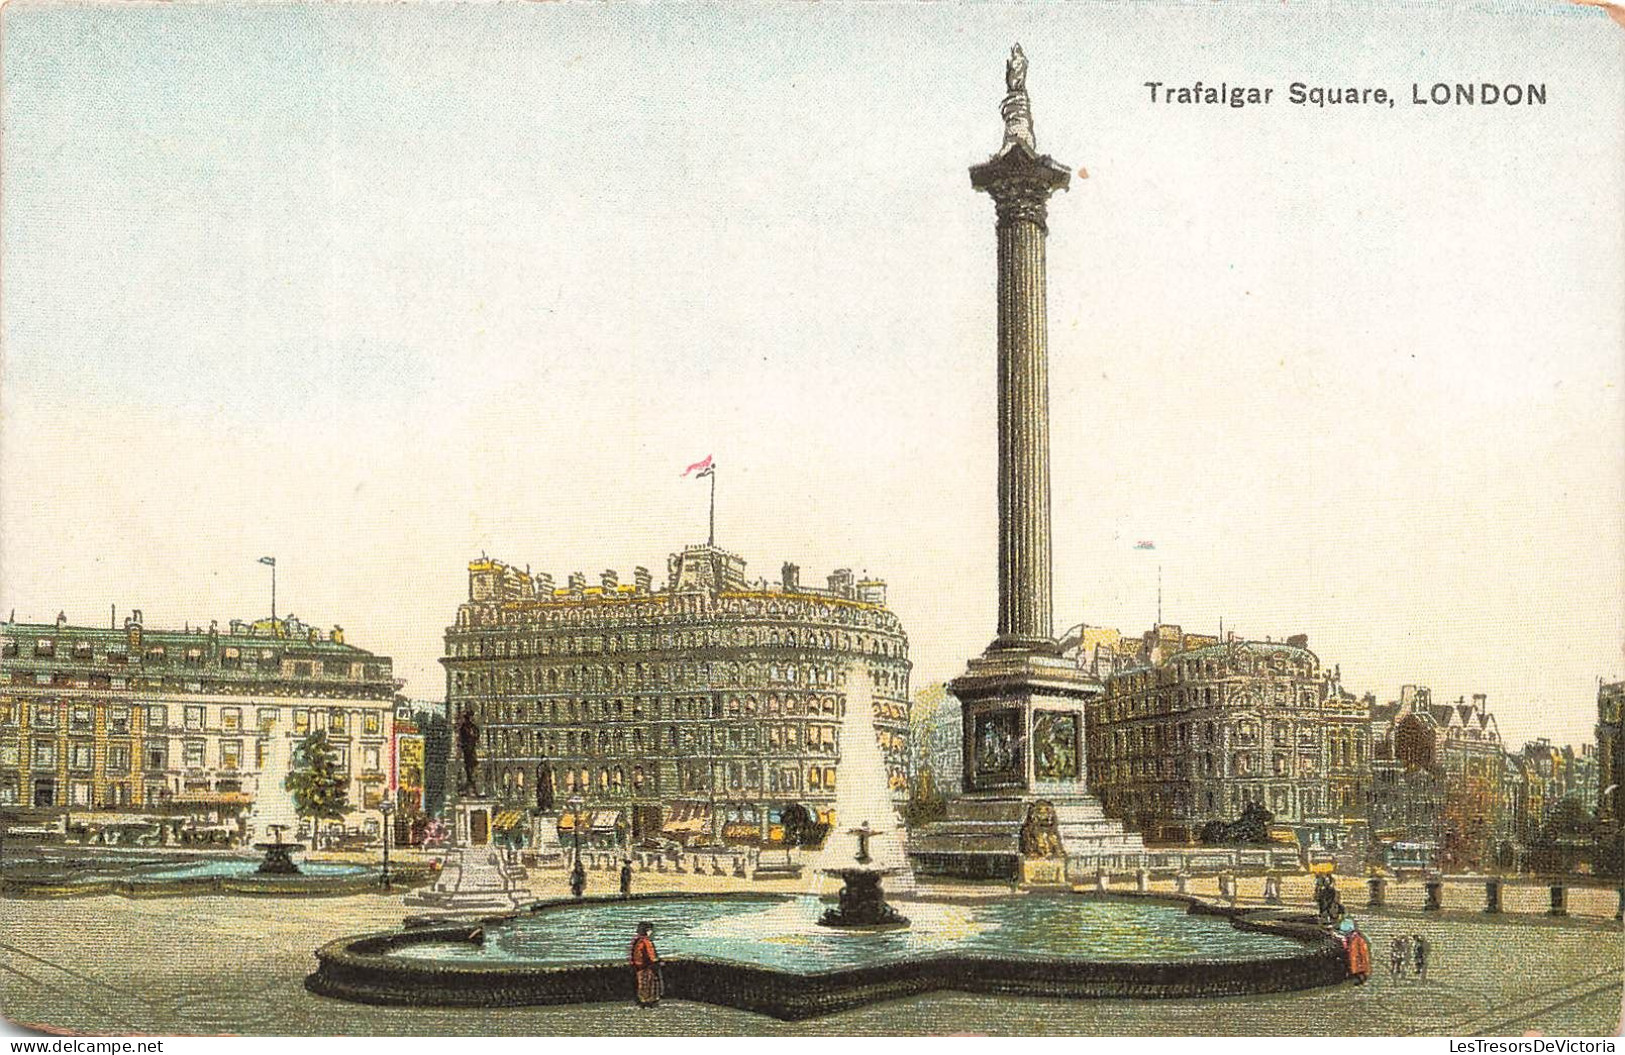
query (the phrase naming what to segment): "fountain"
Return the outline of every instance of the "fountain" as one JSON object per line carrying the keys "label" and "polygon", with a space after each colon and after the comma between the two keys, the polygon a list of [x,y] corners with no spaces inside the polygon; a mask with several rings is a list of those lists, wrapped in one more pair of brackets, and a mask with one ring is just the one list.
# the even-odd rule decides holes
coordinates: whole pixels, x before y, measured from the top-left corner
{"label": "fountain", "polygon": [[[818,924],[828,927],[867,930],[906,927],[910,921],[887,903],[881,885],[882,878],[904,875],[908,872],[885,766],[874,721],[872,681],[867,671],[855,664],[847,670],[845,709],[840,736],[841,757],[837,773],[836,821],[862,819],[856,827],[829,835],[817,871],[842,880],[837,905],[824,913]],[[889,822],[879,829],[870,826],[876,818]],[[882,846],[870,852],[878,837]],[[877,851],[886,859],[877,861]],[[852,836],[851,843],[840,836]]]}
{"label": "fountain", "polygon": [[283,832],[297,829],[297,812],[291,795],[286,788],[286,778],[292,766],[287,739],[272,733],[268,737],[264,762],[261,766],[255,800],[246,822],[252,836],[270,834],[270,840],[254,842],[253,846],[265,855],[256,871],[269,875],[298,875],[301,871],[292,859],[292,854],[305,848],[301,843],[284,841]]}
{"label": "fountain", "polygon": [[273,835],[273,841],[253,844],[256,849],[263,851],[264,856],[256,871],[260,874],[277,875],[297,875],[302,873],[291,857],[292,852],[305,849],[302,843],[283,841],[282,834],[286,826],[278,824],[272,824],[267,826]]}

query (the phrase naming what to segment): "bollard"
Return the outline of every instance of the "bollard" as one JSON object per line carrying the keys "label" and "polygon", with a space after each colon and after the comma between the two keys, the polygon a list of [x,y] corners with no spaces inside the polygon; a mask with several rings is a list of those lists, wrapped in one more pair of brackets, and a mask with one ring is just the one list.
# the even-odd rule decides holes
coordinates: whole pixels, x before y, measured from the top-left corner
{"label": "bollard", "polygon": [[1096,891],[1102,893],[1108,892],[1109,886],[1107,873],[1102,869],[1097,869],[1096,878]]}
{"label": "bollard", "polygon": [[1556,916],[1564,916],[1568,914],[1566,904],[1566,888],[1562,882],[1553,882],[1550,888],[1550,907],[1547,915]]}
{"label": "bollard", "polygon": [[1502,910],[1502,880],[1493,878],[1487,880],[1485,886],[1485,906],[1483,911],[1487,914],[1499,914]]}
{"label": "bollard", "polygon": [[1425,890],[1426,898],[1424,906],[1424,911],[1440,911],[1443,907],[1443,900],[1442,896],[1443,882],[1439,879],[1430,879],[1426,881]]}
{"label": "bollard", "polygon": [[1142,868],[1136,871],[1136,892],[1145,893],[1149,892],[1149,874],[1146,869]]}
{"label": "bollard", "polygon": [[1385,878],[1378,876],[1373,876],[1367,880],[1369,889],[1368,908],[1380,908],[1384,905],[1386,882]]}

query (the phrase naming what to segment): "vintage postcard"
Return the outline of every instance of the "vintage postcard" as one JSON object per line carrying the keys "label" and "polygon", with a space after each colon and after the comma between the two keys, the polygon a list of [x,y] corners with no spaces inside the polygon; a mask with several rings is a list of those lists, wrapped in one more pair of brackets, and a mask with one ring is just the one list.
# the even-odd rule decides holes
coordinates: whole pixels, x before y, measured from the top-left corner
{"label": "vintage postcard", "polygon": [[1617,1036],[1622,1007],[1621,730],[1625,643],[1625,8],[1596,2],[1356,3],[10,3],[0,10],[0,1010],[16,1031],[157,1037],[964,1034],[1323,1037]]}

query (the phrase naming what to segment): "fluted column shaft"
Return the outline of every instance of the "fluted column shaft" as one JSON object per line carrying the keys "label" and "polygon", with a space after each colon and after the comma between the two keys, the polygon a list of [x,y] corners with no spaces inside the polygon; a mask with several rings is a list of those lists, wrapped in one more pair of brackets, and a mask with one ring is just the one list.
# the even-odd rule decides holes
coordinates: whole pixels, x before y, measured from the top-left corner
{"label": "fluted column shaft", "polygon": [[999,200],[998,252],[999,552],[1000,581],[999,638],[1013,644],[1050,640],[1053,634],[1048,411],[1046,282],[1044,207],[1041,199],[1032,210],[1011,208]]}

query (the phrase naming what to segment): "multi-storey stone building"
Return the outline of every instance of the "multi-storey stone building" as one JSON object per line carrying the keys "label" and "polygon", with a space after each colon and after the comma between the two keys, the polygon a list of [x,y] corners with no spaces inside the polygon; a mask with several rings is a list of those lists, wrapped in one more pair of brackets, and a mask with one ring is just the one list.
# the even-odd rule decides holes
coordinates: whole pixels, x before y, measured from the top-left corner
{"label": "multi-storey stone building", "polygon": [[229,839],[265,777],[281,780],[285,773],[263,773],[271,738],[296,742],[314,728],[325,729],[350,780],[349,799],[355,812],[343,825],[359,830],[386,790],[395,689],[390,659],[346,644],[340,627],[327,634],[289,618],[178,631],[147,629],[137,611],[119,628],[71,627],[63,615],[53,624],[0,623],[0,803],[18,814],[71,815],[75,825],[88,829],[110,827],[113,812],[127,829],[196,830],[202,825]]}
{"label": "multi-storey stone building", "polygon": [[1622,712],[1625,708],[1625,681],[1599,684],[1597,704],[1598,712],[1598,723],[1596,727],[1598,775],[1597,813],[1604,823],[1618,824],[1625,815],[1619,804],[1619,785],[1625,770],[1625,738],[1622,734]]}
{"label": "multi-storey stone building", "polygon": [[1483,693],[1449,703],[1435,703],[1427,686],[1403,685],[1400,699],[1374,708],[1371,716],[1377,750],[1373,824],[1384,854],[1401,843],[1418,867],[1424,855],[1429,865],[1449,869],[1487,869],[1510,859],[1520,792],[1513,778],[1519,768],[1507,755]]}
{"label": "multi-storey stone building", "polygon": [[784,564],[779,582],[749,581],[741,557],[705,544],[671,556],[665,583],[657,588],[649,571],[639,567],[628,584],[607,570],[593,586],[578,572],[564,584],[485,558],[469,565],[469,596],[445,634],[448,710],[453,720],[470,710],[481,730],[478,789],[517,807],[553,795],[560,807],[575,797],[583,804],[566,815],[590,817],[595,836],[644,841],[665,838],[746,843],[773,840],[779,809],[793,802],[827,816],[833,805],[841,751],[840,736],[849,672],[873,679],[873,716],[895,794],[905,794],[908,751],[908,642],[898,618],[886,607],[885,583],[838,570],[818,589],[801,583],[796,565]]}
{"label": "multi-storey stone building", "polygon": [[1102,671],[1105,692],[1087,712],[1090,784],[1108,813],[1141,830],[1149,842],[1191,840],[1209,822],[1235,819],[1250,802],[1261,805],[1312,843],[1334,850],[1362,840],[1370,770],[1370,703],[1341,690],[1336,673],[1324,670],[1302,636],[1276,643],[1183,634],[1178,627],[1161,625],[1138,642],[1085,633],[1079,643],[1079,661]]}

